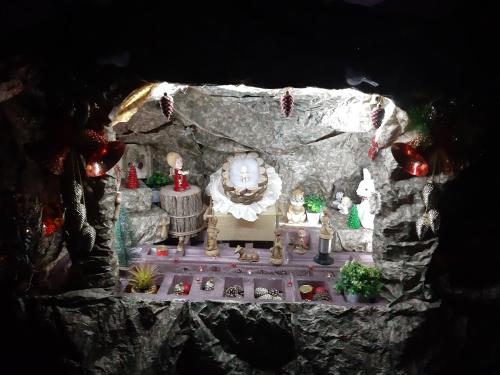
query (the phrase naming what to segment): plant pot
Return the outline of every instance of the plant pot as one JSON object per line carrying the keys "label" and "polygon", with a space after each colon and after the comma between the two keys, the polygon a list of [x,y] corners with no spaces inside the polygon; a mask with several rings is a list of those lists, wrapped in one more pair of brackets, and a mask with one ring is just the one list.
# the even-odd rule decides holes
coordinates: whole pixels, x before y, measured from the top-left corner
{"label": "plant pot", "polygon": [[132,286],[130,289],[131,293],[135,293],[150,294],[156,294],[158,290],[158,286],[156,285],[152,285],[150,288],[144,291],[139,290]]}
{"label": "plant pot", "polygon": [[311,224],[317,225],[319,222],[320,217],[321,213],[317,213],[307,212],[307,221],[310,225]]}
{"label": "plant pot", "polygon": [[152,191],[152,203],[160,203],[160,190],[155,188],[153,188]]}
{"label": "plant pot", "polygon": [[352,303],[358,303],[362,302],[363,297],[359,294],[353,294],[344,292],[344,297],[347,302]]}

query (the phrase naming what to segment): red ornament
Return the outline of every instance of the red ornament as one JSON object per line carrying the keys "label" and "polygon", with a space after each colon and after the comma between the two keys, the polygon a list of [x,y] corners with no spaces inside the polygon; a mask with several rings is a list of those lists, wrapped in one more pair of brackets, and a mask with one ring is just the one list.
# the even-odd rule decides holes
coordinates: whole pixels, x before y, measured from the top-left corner
{"label": "red ornament", "polygon": [[289,90],[286,90],[285,95],[284,93],[280,100],[280,105],[282,114],[286,117],[290,117],[289,116],[293,109],[294,105],[294,100],[290,93],[289,94]]}
{"label": "red ornament", "polygon": [[54,234],[63,224],[63,219],[61,218],[54,218],[48,217],[43,219],[42,227],[43,229],[43,233],[45,237],[48,237]]}
{"label": "red ornament", "polygon": [[379,146],[374,137],[371,140],[371,145],[368,151],[368,155],[369,157],[372,161],[375,160],[379,150]]}
{"label": "red ornament", "polygon": [[399,143],[394,143],[391,147],[391,151],[394,158],[403,169],[408,173],[412,175],[420,177],[428,175],[429,169],[428,164],[420,153],[417,152],[414,148],[407,144],[397,142]]}
{"label": "red ornament", "polygon": [[167,93],[164,93],[164,94],[160,100],[160,107],[162,112],[168,121],[170,118],[173,112],[174,106],[174,101],[172,96]]}
{"label": "red ornament", "polygon": [[166,248],[157,248],[156,253],[157,256],[168,256],[168,249]]}
{"label": "red ornament", "polygon": [[127,188],[130,189],[136,189],[139,187],[139,183],[137,177],[137,172],[135,166],[132,164],[131,164],[127,180]]}
{"label": "red ornament", "polygon": [[191,287],[192,286],[188,283],[183,283],[183,293],[184,295],[188,295],[190,291]]}
{"label": "red ornament", "polygon": [[316,294],[321,293],[325,293],[327,292],[325,287],[322,286],[318,286],[314,288],[314,293]]}

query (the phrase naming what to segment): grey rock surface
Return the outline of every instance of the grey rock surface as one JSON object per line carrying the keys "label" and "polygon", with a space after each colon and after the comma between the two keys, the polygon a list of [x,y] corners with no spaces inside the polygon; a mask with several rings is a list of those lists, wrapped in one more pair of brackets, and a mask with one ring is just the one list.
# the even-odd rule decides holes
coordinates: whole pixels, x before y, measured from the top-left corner
{"label": "grey rock surface", "polygon": [[130,189],[126,188],[126,182],[123,180],[120,186],[121,198],[121,203],[125,209],[129,212],[145,212],[150,210],[152,205],[152,190],[148,187],[141,181],[139,181],[139,188],[135,189]]}
{"label": "grey rock surface", "polygon": [[56,342],[63,340],[67,343],[57,366],[66,373],[113,374],[148,374],[223,373],[240,374],[263,373],[304,374],[368,374],[381,373],[402,374],[424,372],[442,344],[439,337],[434,335],[432,344],[421,350],[418,355],[410,355],[414,344],[413,337],[428,335],[432,325],[432,317],[440,305],[413,300],[392,306],[346,307],[305,303],[290,304],[282,303],[229,303],[211,301],[186,303],[149,300],[126,296],[121,297],[99,289],[72,292],[50,297],[38,297],[30,301],[31,310],[29,318],[41,322],[44,332],[51,334]]}
{"label": "grey rock surface", "polygon": [[129,229],[134,238],[134,243],[128,243],[127,246],[132,246],[155,243],[165,240],[167,238],[162,236],[162,223],[165,223],[168,232],[169,218],[167,213],[161,208],[154,206],[153,208],[147,211],[128,213],[129,225]]}
{"label": "grey rock surface", "polygon": [[348,228],[347,223],[347,216],[341,214],[335,210],[331,210],[330,215],[331,220],[337,234],[337,238],[335,244],[334,251],[353,251],[372,252],[372,243],[373,231],[365,228],[353,229]]}

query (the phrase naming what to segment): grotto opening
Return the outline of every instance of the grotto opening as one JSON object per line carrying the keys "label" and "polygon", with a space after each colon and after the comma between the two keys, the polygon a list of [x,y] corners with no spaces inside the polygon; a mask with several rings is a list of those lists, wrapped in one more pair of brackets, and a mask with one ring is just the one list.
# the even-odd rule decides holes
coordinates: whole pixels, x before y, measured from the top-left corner
{"label": "grotto opening", "polygon": [[[37,51],[45,57],[9,57],[0,81],[2,236],[0,248],[1,324],[9,349],[1,352],[0,363],[18,368],[9,374],[33,371],[78,374],[155,374],[159,373],[270,374],[386,374],[495,373],[499,349],[497,253],[486,241],[495,235],[497,219],[479,177],[492,174],[497,163],[483,144],[495,141],[482,127],[495,125],[495,100],[488,90],[468,76],[461,84],[447,82],[435,61],[425,60],[424,68],[407,56],[414,54],[391,27],[395,21],[404,31],[409,13],[388,0],[369,5],[322,1],[323,13],[299,30],[285,26],[270,32],[284,44],[302,41],[300,57],[291,55],[253,69],[251,56],[263,47],[266,56],[274,56],[267,44],[240,53],[233,69],[227,69],[232,53],[223,53],[214,40],[199,49],[181,39],[190,35],[179,19],[172,38],[146,5],[136,5],[147,17],[117,16],[95,21],[107,26],[94,35],[103,35],[114,24],[115,40],[127,40],[124,54],[113,54],[104,41],[87,38],[83,22],[71,28],[67,61],[55,50]],[[222,39],[245,40],[252,46],[254,35],[240,19],[218,21],[232,26]],[[316,69],[303,68],[323,52],[329,35],[345,35]],[[299,5],[278,8],[297,24],[316,12]],[[214,19],[201,17],[187,28],[211,33]],[[346,65],[360,50],[372,51],[357,60],[373,77]],[[458,59],[459,49],[446,62],[462,72],[472,68]],[[439,26],[443,12],[429,15],[434,33],[447,35]],[[329,78],[330,71],[342,71],[342,83]],[[390,75],[400,58],[406,70]],[[200,50],[214,59],[198,61]],[[165,52],[171,42],[178,56]],[[491,180],[488,193],[495,192],[497,182]],[[377,53],[384,62],[368,63]],[[443,56],[436,44],[433,57]],[[359,32],[345,32],[355,24]],[[363,22],[353,22],[360,13]],[[360,35],[371,35],[360,43]]]}

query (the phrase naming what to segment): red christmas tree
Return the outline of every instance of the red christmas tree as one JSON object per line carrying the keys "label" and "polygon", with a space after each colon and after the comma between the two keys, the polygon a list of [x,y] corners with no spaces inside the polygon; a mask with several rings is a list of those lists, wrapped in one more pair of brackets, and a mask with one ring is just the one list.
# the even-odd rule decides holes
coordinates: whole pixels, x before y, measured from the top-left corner
{"label": "red christmas tree", "polygon": [[139,184],[137,176],[137,172],[134,164],[131,164],[127,180],[127,188],[130,189],[137,189],[139,186]]}

